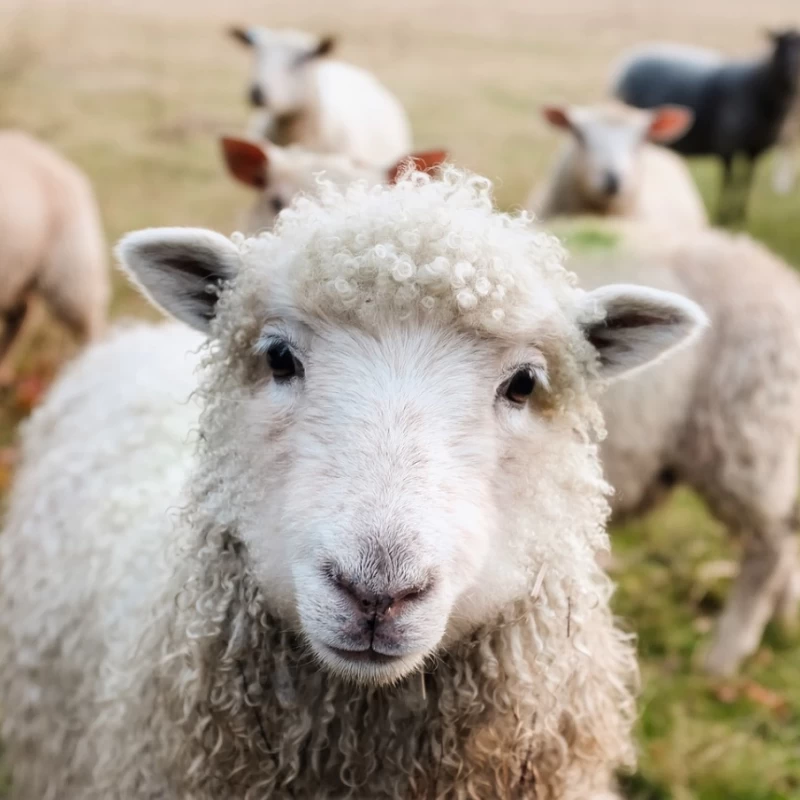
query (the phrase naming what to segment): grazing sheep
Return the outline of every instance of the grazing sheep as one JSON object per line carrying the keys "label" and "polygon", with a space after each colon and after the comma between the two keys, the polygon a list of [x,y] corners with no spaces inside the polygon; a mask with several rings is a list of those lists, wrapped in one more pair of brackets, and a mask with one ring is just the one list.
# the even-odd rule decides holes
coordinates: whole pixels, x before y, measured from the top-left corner
{"label": "grazing sheep", "polygon": [[[612,86],[613,94],[624,102],[642,108],[653,108],[666,104],[677,104],[693,109],[695,122],[684,136],[672,142],[669,147],[684,155],[714,155],[721,158],[724,172],[718,212],[719,223],[739,222],[744,219],[756,160],[777,141],[792,104],[800,79],[800,34],[795,30],[770,33],[771,51],[761,58],[739,62],[717,60],[707,51],[664,45],[642,47],[624,58],[615,71]],[[737,176],[734,164],[736,156],[744,157],[744,167]]]}
{"label": "grazing sheep", "polygon": [[791,192],[796,182],[797,172],[797,151],[800,146],[800,91],[796,91],[794,105],[788,114],[779,138],[775,165],[773,173],[773,190],[779,194],[787,194]]}
{"label": "grazing sheep", "polygon": [[[562,249],[525,219],[494,212],[488,181],[447,169],[439,182],[417,172],[391,186],[327,186],[283,212],[274,233],[250,240],[191,229],[148,230],[127,236],[118,249],[121,259],[150,298],[209,338],[195,390],[191,371],[200,335],[136,330],[92,349],[72,366],[28,425],[6,530],[0,538],[0,677],[2,725],[18,799],[128,800],[132,798],[378,800],[495,797],[611,800],[611,771],[630,760],[635,662],[631,639],[616,628],[608,603],[612,587],[595,558],[608,545],[604,524],[608,509],[594,435],[602,423],[594,397],[603,382],[673,350],[705,322],[696,304],[670,293],[619,285],[583,293],[561,267]],[[191,393],[204,409],[180,402]]]}
{"label": "grazing sheep", "polygon": [[13,344],[18,341],[27,314],[31,293],[40,295],[56,318],[82,340],[90,340],[101,334],[105,322],[110,292],[110,282],[106,262],[105,243],[95,199],[89,181],[77,168],[44,144],[19,131],[0,131],[0,170],[4,190],[0,192],[0,316],[4,327],[0,340],[0,382],[7,383],[13,378]]}
{"label": "grazing sheep", "polygon": [[587,287],[610,280],[621,280],[679,292],[697,301],[711,317],[711,331],[680,355],[612,387],[601,402],[609,433],[601,448],[606,477],[616,490],[611,507],[616,517],[647,511],[676,484],[685,483],[700,493],[712,514],[743,540],[741,566],[706,660],[707,669],[716,674],[730,674],[759,646],[764,628],[772,615],[792,625],[797,615],[798,572],[796,564],[797,504],[800,458],[800,282],[794,270],[751,238],[715,230],[664,234],[641,225],[586,220],[551,224],[551,228],[572,241],[574,254],[569,264]]}
{"label": "grazing sheep", "polygon": [[411,150],[411,129],[406,114],[398,100],[368,72],[352,65],[326,58],[335,45],[331,37],[320,38],[304,32],[285,30],[275,31],[260,27],[232,28],[231,35],[254,51],[255,63],[249,96],[251,104],[259,110],[252,121],[248,133],[253,138],[265,138],[279,145],[299,144],[312,151],[344,154],[373,165],[383,166],[396,160]]}
{"label": "grazing sheep", "polygon": [[230,175],[243,184],[259,192],[257,200],[242,221],[242,228],[248,235],[271,229],[278,215],[300,193],[314,194],[318,190],[320,174],[327,181],[343,186],[352,181],[361,180],[373,185],[396,180],[403,166],[411,159],[418,170],[431,172],[447,158],[447,153],[441,150],[429,151],[412,154],[389,166],[378,167],[363,165],[346,156],[316,153],[296,147],[284,148],[266,143],[259,143],[232,137],[222,137],[221,142],[223,158]]}
{"label": "grazing sheep", "polygon": [[615,103],[586,107],[545,106],[543,116],[552,125],[571,134],[548,180],[536,193],[529,204],[536,215],[543,219],[561,215],[595,214],[626,217],[646,221],[678,225],[687,228],[704,227],[709,223],[702,199],[684,162],[677,156],[649,142],[668,142],[683,134],[692,123],[692,112],[676,107],[667,107],[648,112]]}

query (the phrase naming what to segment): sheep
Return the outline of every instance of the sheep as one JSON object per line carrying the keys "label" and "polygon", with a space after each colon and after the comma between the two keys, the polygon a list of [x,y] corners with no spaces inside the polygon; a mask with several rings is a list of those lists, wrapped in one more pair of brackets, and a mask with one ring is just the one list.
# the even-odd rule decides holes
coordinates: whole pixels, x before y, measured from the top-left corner
{"label": "sheep", "polygon": [[27,424],[6,527],[0,539],[0,693],[2,728],[18,798],[92,800],[143,798],[363,800],[496,797],[612,800],[614,768],[631,763],[636,667],[632,638],[617,627],[608,605],[613,586],[595,560],[606,544],[607,499],[595,442],[603,429],[595,398],[606,382],[666,356],[698,335],[706,317],[695,303],[669,292],[615,284],[584,293],[563,268],[561,247],[526,218],[495,212],[489,181],[448,167],[438,180],[416,171],[390,186],[324,185],[316,198],[300,198],[280,215],[275,231],[248,240],[195,229],[152,229],[128,235],[117,248],[120,260],[146,295],[194,331],[179,339],[172,330],[122,333],[78,358]]}
{"label": "sheep", "polygon": [[258,110],[249,126],[248,135],[253,138],[265,138],[279,145],[299,144],[312,151],[345,154],[371,165],[385,166],[411,151],[411,127],[405,112],[398,100],[368,72],[349,64],[327,58],[335,45],[333,37],[318,37],[300,31],[267,29],[262,27],[237,28],[230,31],[234,38],[254,51],[255,63],[249,96],[251,104]]}
{"label": "sheep", "polygon": [[40,295],[56,318],[83,341],[93,340],[103,332],[110,293],[110,278],[107,270],[104,238],[95,198],[89,181],[76,167],[47,146],[21,131],[0,130],[0,172],[5,190],[0,196],[0,313],[4,331],[0,339],[0,383],[7,384],[14,378],[14,357],[33,294]]}
{"label": "sheep", "polygon": [[386,181],[393,182],[410,158],[416,169],[429,172],[438,167],[448,157],[445,150],[433,150],[410,154],[394,164],[381,167],[368,166],[346,156],[316,153],[294,146],[286,148],[229,136],[220,139],[223,159],[230,175],[237,181],[259,193],[254,204],[242,220],[242,228],[248,235],[271,229],[279,213],[291,204],[297,194],[317,192],[319,175],[324,175],[324,179],[342,185],[359,179],[372,185]]}
{"label": "sheep", "polygon": [[550,176],[529,201],[528,205],[540,219],[587,213],[626,217],[647,221],[679,225],[688,229],[708,226],[708,219],[702,199],[684,162],[674,154],[647,141],[664,143],[682,135],[693,122],[691,111],[677,107],[665,107],[650,112],[615,103],[593,106],[545,106],[542,114],[550,124],[571,134]]}
{"label": "sheep", "polygon": [[[652,108],[665,104],[677,104],[693,109],[695,122],[684,136],[668,145],[677,152],[686,155],[715,155],[723,161],[723,179],[717,215],[720,225],[744,221],[755,163],[762,154],[776,143],[800,83],[800,32],[791,29],[770,33],[771,51],[763,57],[741,62],[718,61],[708,51],[671,47],[667,45],[645,46],[624,57],[614,71],[611,90],[616,97],[627,104],[643,108]],[[738,155],[744,158],[744,167],[739,175],[735,175],[734,162]]]}
{"label": "sheep", "polygon": [[550,222],[548,228],[565,237],[573,252],[569,265],[586,288],[610,280],[620,280],[678,292],[695,300],[710,315],[711,331],[676,358],[666,359],[643,374],[612,386],[601,402],[609,433],[600,452],[607,479],[616,491],[611,504],[615,519],[646,512],[667,496],[669,490],[682,482],[699,492],[712,514],[743,541],[740,570],[705,658],[705,668],[714,675],[730,675],[758,648],[765,625],[772,616],[790,627],[796,622],[800,572],[796,567],[798,472],[800,464],[800,327],[800,282],[794,270],[762,245],[744,235],[732,235],[721,230],[664,232],[639,223],[581,219]]}

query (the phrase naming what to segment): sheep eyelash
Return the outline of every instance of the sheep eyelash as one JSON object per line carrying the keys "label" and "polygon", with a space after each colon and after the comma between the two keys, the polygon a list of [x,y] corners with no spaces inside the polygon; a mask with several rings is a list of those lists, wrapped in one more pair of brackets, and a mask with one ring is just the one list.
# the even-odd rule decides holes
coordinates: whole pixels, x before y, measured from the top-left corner
{"label": "sheep eyelash", "polygon": [[293,353],[299,357],[304,355],[303,351],[293,338],[286,333],[275,331],[276,332],[263,333],[256,342],[253,348],[253,355],[257,357],[261,357],[265,356],[270,347],[277,342],[285,343]]}
{"label": "sheep eyelash", "polygon": [[535,380],[536,386],[536,392],[541,391],[549,393],[551,389],[547,370],[544,365],[535,363],[527,363],[523,362],[515,365],[509,369],[505,371],[504,377],[498,385],[497,391],[500,392],[503,387],[513,378],[515,374],[521,370],[526,369],[530,370]]}

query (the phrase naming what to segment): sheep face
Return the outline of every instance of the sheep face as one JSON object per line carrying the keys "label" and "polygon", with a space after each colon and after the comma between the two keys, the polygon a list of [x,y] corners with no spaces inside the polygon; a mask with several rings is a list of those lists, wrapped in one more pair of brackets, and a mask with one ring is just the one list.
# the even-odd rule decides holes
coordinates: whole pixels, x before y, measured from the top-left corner
{"label": "sheep face", "polygon": [[569,131],[573,137],[573,171],[582,195],[592,208],[609,213],[617,213],[629,205],[636,193],[640,176],[638,158],[641,147],[646,141],[668,142],[684,134],[693,121],[692,113],[684,108],[670,107],[650,111],[614,104],[592,107],[566,107],[548,106],[543,110],[545,118],[551,125]]}
{"label": "sheep face", "polygon": [[303,32],[286,30],[275,31],[260,27],[234,28],[230,33],[239,41],[252,49],[254,53],[254,65],[248,93],[249,102],[256,108],[264,108],[277,117],[291,115],[302,111],[309,101],[309,72],[319,60],[333,49],[334,43],[330,37],[320,38]]}
{"label": "sheep face", "polygon": [[[537,576],[550,565],[591,589],[596,549],[605,545],[603,483],[589,432],[597,411],[587,388],[596,377],[614,376],[668,351],[697,328],[704,316],[694,304],[670,294],[637,287],[609,287],[587,294],[572,288],[558,261],[561,251],[552,239],[529,229],[526,220],[501,216],[465,181],[447,189],[418,175],[391,188],[352,187],[282,219],[278,233],[237,244],[211,232],[180,229],[133,234],[120,245],[119,256],[147,293],[179,318],[211,335],[214,341],[203,422],[206,482],[201,494],[214,522],[234,532],[270,609],[304,638],[323,667],[363,683],[389,683],[410,674],[446,644],[495,619],[502,609],[536,591]],[[466,234],[478,231],[484,247],[471,250]],[[221,281],[230,286],[218,301],[214,289]],[[404,248],[409,261],[384,258]]]}

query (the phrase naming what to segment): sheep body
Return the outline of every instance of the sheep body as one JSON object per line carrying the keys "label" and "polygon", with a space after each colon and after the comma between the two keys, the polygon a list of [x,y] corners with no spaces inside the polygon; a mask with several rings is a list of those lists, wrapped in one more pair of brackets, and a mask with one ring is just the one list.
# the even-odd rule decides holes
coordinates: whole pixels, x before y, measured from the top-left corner
{"label": "sheep body", "polygon": [[611,504],[616,517],[646,512],[679,482],[698,490],[712,513],[733,533],[744,536],[742,566],[706,661],[710,671],[731,674],[758,646],[765,625],[773,614],[793,624],[797,609],[795,552],[797,527],[795,515],[800,457],[800,331],[796,310],[800,305],[800,280],[786,264],[750,237],[713,230],[692,233],[673,231],[668,238],[660,228],[624,223],[553,223],[556,231],[593,230],[619,238],[610,251],[575,251],[569,265],[587,287],[613,278],[675,291],[695,299],[710,315],[712,330],[678,357],[669,357],[639,376],[613,384],[601,402],[609,433],[601,448],[606,477],[616,490]]}
{"label": "sheep body", "polygon": [[[668,103],[678,104],[692,109],[695,115],[695,123],[684,135],[671,143],[671,149],[686,155],[716,155],[722,159],[724,171],[719,213],[720,222],[737,221],[744,217],[755,161],[777,141],[794,98],[800,78],[800,34],[792,30],[772,35],[773,46],[769,54],[761,58],[740,62],[718,61],[705,51],[681,50],[665,45],[639,49],[631,55],[626,56],[614,72],[612,93],[623,102],[642,108],[651,108]],[[740,176],[734,175],[734,158],[740,155],[745,158],[746,168]]]}
{"label": "sheep body", "polygon": [[256,58],[251,94],[257,97],[260,108],[252,118],[248,131],[249,136],[266,139],[283,146],[298,144],[311,151],[348,155],[365,163],[385,166],[411,150],[411,131],[408,119],[400,102],[369,72],[353,65],[315,54],[320,40],[306,33],[253,27],[236,35],[255,49]]}
{"label": "sheep body", "polygon": [[[613,768],[630,761],[635,664],[630,640],[615,627],[607,602],[612,587],[594,559],[607,542],[603,523],[607,508],[592,431],[600,423],[594,398],[600,351],[605,369],[623,368],[639,345],[591,343],[608,314],[664,315],[645,358],[674,346],[702,319],[699,309],[677,298],[610,287],[589,295],[572,287],[556,243],[519,220],[493,212],[486,182],[450,171],[440,183],[419,174],[392,187],[324,187],[319,201],[303,199],[281,216],[276,235],[232,242],[210,232],[147,232],[127,238],[120,253],[142,284],[183,319],[212,334],[195,377],[197,334],[138,327],[90,350],[70,368],[28,424],[7,528],[0,540],[0,667],[4,733],[20,799],[196,798],[462,798],[494,795],[569,800],[610,796]],[[406,637],[418,614],[433,613],[419,631],[441,624],[434,668],[350,664],[316,643],[319,628],[351,613],[326,574],[287,587],[288,576],[332,546],[331,557],[358,556],[369,579],[395,567],[410,570],[451,525],[458,525],[457,551],[443,560],[441,582],[471,572],[471,588],[449,602],[442,587],[405,612]],[[536,406],[499,424],[512,445],[492,445],[488,432],[512,410],[493,406],[498,378],[492,348],[528,347],[532,336],[548,355]],[[263,328],[277,313],[299,338],[307,325],[317,330],[305,382],[265,380],[261,358],[287,359]],[[380,534],[391,550],[376,550],[372,538],[349,543],[374,487],[377,513],[389,507],[394,523]],[[347,519],[333,540],[308,540],[321,523]],[[216,301],[203,282],[221,273],[233,281]],[[491,559],[474,561],[487,544],[475,521],[495,529]],[[314,596],[325,599],[320,624],[307,614]],[[410,550],[397,520],[417,531]],[[202,402],[200,415],[183,400],[190,392]],[[447,413],[454,393],[460,398],[458,414]],[[534,481],[528,469],[546,463]]]}
{"label": "sheep body", "polygon": [[680,226],[689,229],[706,227],[708,220],[703,201],[685,164],[679,157],[662,147],[642,140],[649,136],[648,127],[658,122],[650,115],[619,103],[563,110],[557,124],[571,129],[573,134],[565,144],[550,175],[529,200],[528,206],[540,219],[587,214],[623,217],[646,222]]}
{"label": "sheep body", "polygon": [[77,168],[46,146],[24,133],[10,130],[0,132],[0,171],[3,176],[4,191],[0,193],[0,314],[6,317],[6,331],[0,344],[0,362],[8,352],[24,320],[29,293],[40,294],[56,318],[83,340],[95,339],[103,330],[110,293],[110,282],[106,264],[105,244],[96,202],[89,181]]}

